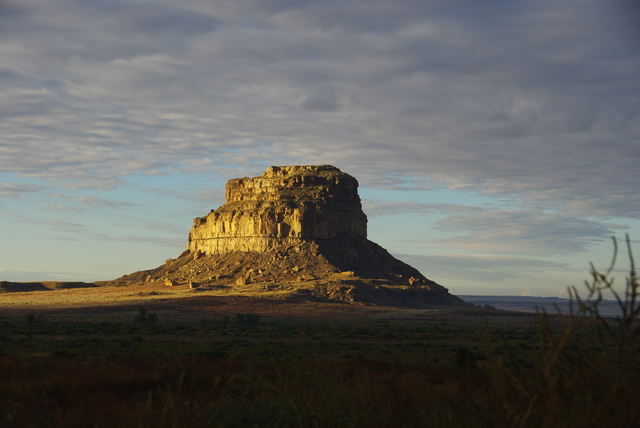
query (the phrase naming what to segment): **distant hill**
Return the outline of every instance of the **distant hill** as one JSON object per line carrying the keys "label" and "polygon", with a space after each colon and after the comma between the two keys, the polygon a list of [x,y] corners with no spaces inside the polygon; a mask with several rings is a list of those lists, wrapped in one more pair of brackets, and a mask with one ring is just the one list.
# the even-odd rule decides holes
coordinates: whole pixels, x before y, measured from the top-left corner
{"label": "distant hill", "polygon": [[[513,311],[530,312],[535,312],[539,309],[544,309],[549,313],[557,313],[558,307],[564,314],[569,313],[570,309],[569,304],[569,299],[557,297],[510,296],[488,296],[466,295],[457,295],[465,302],[481,306],[488,305],[492,306],[498,309]],[[620,309],[616,300],[603,300],[599,305],[600,313],[604,316],[615,316],[620,314]]]}
{"label": "distant hill", "polygon": [[96,287],[94,283],[76,282],[52,281],[28,282],[20,282],[0,281],[0,293],[22,292],[35,291],[43,291],[73,288],[81,288]]}

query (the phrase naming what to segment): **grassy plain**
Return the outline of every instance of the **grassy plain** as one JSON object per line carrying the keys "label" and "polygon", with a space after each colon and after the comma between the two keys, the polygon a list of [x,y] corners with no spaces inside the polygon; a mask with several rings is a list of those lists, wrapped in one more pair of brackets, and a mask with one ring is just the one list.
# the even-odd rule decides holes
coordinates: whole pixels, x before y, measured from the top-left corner
{"label": "grassy plain", "polygon": [[[141,297],[138,290],[120,290],[119,304],[81,306],[79,295],[87,297],[87,289],[46,292],[20,293],[14,303],[30,293],[29,304],[6,306],[0,314],[0,372],[0,404],[4,426],[413,426],[430,420],[455,422],[464,413],[458,401],[469,374],[478,373],[486,362],[485,335],[487,329],[513,339],[532,365],[537,338],[533,316],[497,312],[488,317],[481,311],[403,309],[355,305],[273,301],[236,297],[154,295]],[[159,319],[154,322],[137,320],[140,305]],[[505,355],[501,344],[495,351]],[[100,297],[92,294],[88,302]]]}
{"label": "grassy plain", "polygon": [[400,427],[432,426],[439,427],[636,427],[640,418],[637,396],[640,391],[640,335],[638,291],[640,287],[633,263],[625,292],[618,297],[622,316],[607,319],[597,311],[602,292],[612,290],[611,269],[603,274],[593,270],[586,301],[573,288],[574,310],[568,314],[546,315],[472,309],[412,309],[248,297],[217,291],[202,291],[154,285],[69,289],[0,294],[0,427]]}

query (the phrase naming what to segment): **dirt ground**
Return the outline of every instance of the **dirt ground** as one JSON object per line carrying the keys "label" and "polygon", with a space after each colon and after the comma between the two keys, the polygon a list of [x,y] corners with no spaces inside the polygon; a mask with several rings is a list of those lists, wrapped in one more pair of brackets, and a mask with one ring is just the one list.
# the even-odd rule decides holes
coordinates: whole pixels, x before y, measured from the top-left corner
{"label": "dirt ground", "polygon": [[239,313],[249,313],[260,314],[264,319],[273,318],[340,320],[355,319],[415,319],[439,317],[449,318],[498,316],[519,317],[518,313],[506,313],[502,311],[486,311],[479,309],[412,309],[384,306],[366,305],[361,303],[329,302],[317,302],[279,296],[270,296],[269,292],[261,293],[241,294],[226,290],[194,290],[185,285],[169,287],[158,283],[123,286],[108,286],[85,288],[74,288],[43,291],[0,293],[0,313],[7,315],[17,315],[33,313],[49,315],[129,317],[141,306],[165,319],[173,319],[216,316],[234,316]]}

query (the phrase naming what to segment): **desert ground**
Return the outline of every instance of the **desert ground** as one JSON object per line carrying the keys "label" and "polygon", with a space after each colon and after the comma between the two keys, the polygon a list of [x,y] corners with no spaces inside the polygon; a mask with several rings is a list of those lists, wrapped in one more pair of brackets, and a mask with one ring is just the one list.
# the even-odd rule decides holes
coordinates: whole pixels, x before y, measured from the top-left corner
{"label": "desert ground", "polygon": [[262,426],[269,427],[526,426],[633,426],[640,416],[634,397],[638,391],[637,331],[630,342],[621,343],[615,333],[594,342],[594,325],[580,318],[544,317],[529,313],[483,309],[479,307],[412,309],[344,302],[309,301],[294,295],[234,291],[230,288],[203,290],[153,283],[140,285],[66,288],[51,290],[12,292],[6,286],[0,296],[0,427],[121,427]]}
{"label": "desert ground", "polygon": [[16,316],[37,313],[52,315],[107,315],[113,317],[122,316],[126,317],[141,306],[160,315],[165,319],[191,319],[198,317],[234,316],[238,313],[258,313],[265,319],[279,318],[286,319],[344,320],[363,321],[402,319],[407,320],[418,320],[447,318],[456,319],[508,318],[512,323],[516,320],[535,322],[535,316],[515,311],[486,311],[479,307],[466,309],[452,308],[417,309],[342,302],[312,301],[293,295],[260,291],[235,290],[230,288],[216,289],[192,289],[186,284],[168,287],[160,282],[126,286],[112,286],[69,288],[41,291],[8,292],[0,293],[0,314]]}

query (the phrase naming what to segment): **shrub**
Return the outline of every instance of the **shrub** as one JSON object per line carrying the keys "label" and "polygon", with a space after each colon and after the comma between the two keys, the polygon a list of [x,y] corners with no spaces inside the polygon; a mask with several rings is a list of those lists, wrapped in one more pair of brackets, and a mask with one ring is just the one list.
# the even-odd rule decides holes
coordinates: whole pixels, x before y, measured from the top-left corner
{"label": "shrub", "polygon": [[43,322],[43,315],[41,314],[37,315],[37,316],[33,313],[31,313],[27,315],[26,320],[29,324],[39,323]]}
{"label": "shrub", "polygon": [[468,348],[464,346],[455,350],[455,365],[459,368],[475,369],[477,366],[477,361],[481,357]]}
{"label": "shrub", "polygon": [[143,306],[139,307],[138,314],[134,317],[134,321],[139,322],[145,322],[146,320],[146,310]]}
{"label": "shrub", "polygon": [[260,321],[261,315],[257,314],[247,313],[249,314],[245,314],[245,318],[248,324],[256,324]]}
{"label": "shrub", "polygon": [[[640,408],[636,402],[640,374],[638,368],[638,339],[640,335],[640,322],[639,286],[629,236],[626,240],[630,262],[630,273],[626,280],[624,298],[613,288],[614,280],[611,274],[615,265],[618,249],[617,242],[614,238],[614,256],[606,273],[599,272],[591,263],[591,281],[585,281],[588,293],[586,298],[582,299],[575,287],[569,287],[570,311],[565,315],[557,307],[558,313],[554,318],[543,310],[539,312],[539,355],[537,365],[532,368],[523,367],[513,348],[507,345],[507,362],[495,354],[489,345],[489,366],[491,382],[486,389],[486,398],[477,400],[479,412],[489,426],[632,426],[634,421],[640,420]],[[611,292],[618,304],[622,314],[612,318],[601,315],[599,309],[605,292]]]}
{"label": "shrub", "polygon": [[260,320],[261,316],[258,314],[254,314],[250,313],[246,314],[242,314],[238,313],[236,316],[235,322],[236,324],[245,325],[253,325],[257,324]]}
{"label": "shrub", "polygon": [[155,313],[151,313],[147,315],[147,312],[145,308],[141,306],[138,310],[138,314],[134,317],[134,321],[137,322],[144,322],[153,323],[158,321],[158,317]]}

